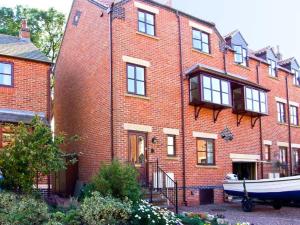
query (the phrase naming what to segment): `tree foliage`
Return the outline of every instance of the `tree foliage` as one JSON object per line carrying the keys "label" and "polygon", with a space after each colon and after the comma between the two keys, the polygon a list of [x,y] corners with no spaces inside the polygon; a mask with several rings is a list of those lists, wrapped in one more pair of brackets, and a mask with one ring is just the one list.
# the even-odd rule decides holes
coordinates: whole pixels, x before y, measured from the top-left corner
{"label": "tree foliage", "polygon": [[0,153],[0,169],[3,173],[4,179],[1,184],[8,189],[16,191],[30,192],[32,189],[38,174],[44,175],[48,175],[53,172],[57,172],[66,168],[66,154],[61,150],[60,146],[65,143],[66,139],[64,135],[57,135],[54,139],[51,130],[39,117],[35,117],[30,125],[26,125],[22,123],[12,128],[14,131],[14,140],[11,145],[4,148]]}
{"label": "tree foliage", "polygon": [[63,33],[65,22],[65,15],[59,12],[53,8],[49,8],[47,11],[33,8],[27,8],[22,6],[18,6],[14,8],[0,7],[0,33],[16,36],[18,36],[21,25],[21,20],[25,18],[28,22],[28,26],[31,32],[31,41],[47,56],[54,62],[58,54],[63,35]]}

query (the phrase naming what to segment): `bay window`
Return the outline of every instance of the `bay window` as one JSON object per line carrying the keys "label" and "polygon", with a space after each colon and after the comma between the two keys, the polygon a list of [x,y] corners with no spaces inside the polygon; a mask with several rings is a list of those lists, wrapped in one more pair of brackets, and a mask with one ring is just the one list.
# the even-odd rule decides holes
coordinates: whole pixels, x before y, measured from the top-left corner
{"label": "bay window", "polygon": [[267,113],[267,101],[266,94],[264,91],[260,91],[252,88],[246,87],[245,90],[246,110],[249,111],[265,114]]}

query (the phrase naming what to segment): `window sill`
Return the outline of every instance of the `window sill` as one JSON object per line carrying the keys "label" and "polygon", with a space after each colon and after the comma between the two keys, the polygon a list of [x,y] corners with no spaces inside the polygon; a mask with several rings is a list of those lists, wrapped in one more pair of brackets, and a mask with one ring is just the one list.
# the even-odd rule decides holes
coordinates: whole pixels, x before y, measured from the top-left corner
{"label": "window sill", "polygon": [[219,167],[215,165],[196,165],[197,168],[213,169],[219,169]]}
{"label": "window sill", "polygon": [[247,66],[242,65],[237,63],[235,63],[235,65],[244,69],[251,71],[251,69]]}
{"label": "window sill", "polygon": [[167,155],[166,160],[171,160],[178,161],[179,159],[179,157],[173,156],[168,156]]}
{"label": "window sill", "polygon": [[192,48],[192,51],[197,53],[211,57],[212,57],[214,56],[210,53],[206,53],[201,51],[194,48]]}
{"label": "window sill", "polygon": [[278,77],[274,77],[269,75],[268,77],[275,80],[279,80],[279,78]]}
{"label": "window sill", "polygon": [[156,40],[161,40],[156,36],[149,35],[138,31],[137,31],[136,34],[150,38]]}
{"label": "window sill", "polygon": [[0,83],[0,88],[14,88],[14,86],[12,85],[1,85]]}
{"label": "window sill", "polygon": [[287,123],[277,122],[278,125],[283,125],[287,126],[288,124]]}
{"label": "window sill", "polygon": [[[295,125],[291,124],[290,126],[293,128],[300,128],[300,125]],[[282,125],[287,126],[289,125],[287,123],[283,123],[277,122],[278,125]]]}
{"label": "window sill", "polygon": [[150,100],[150,97],[142,96],[131,94],[126,93],[125,96],[126,97],[130,97],[137,98],[145,100]]}

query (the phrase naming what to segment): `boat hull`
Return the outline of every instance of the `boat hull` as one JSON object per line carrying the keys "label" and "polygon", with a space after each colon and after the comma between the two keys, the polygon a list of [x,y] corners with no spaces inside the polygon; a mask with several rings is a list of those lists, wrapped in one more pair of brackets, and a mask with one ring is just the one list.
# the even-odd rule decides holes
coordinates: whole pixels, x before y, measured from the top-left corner
{"label": "boat hull", "polygon": [[[246,190],[250,198],[254,198],[262,200],[269,200],[292,201],[300,201],[300,176],[296,176],[294,177],[290,177],[274,179],[267,179],[251,181],[245,181]],[[229,195],[241,197],[245,196],[244,189],[244,181],[226,181],[223,185],[225,193]]]}

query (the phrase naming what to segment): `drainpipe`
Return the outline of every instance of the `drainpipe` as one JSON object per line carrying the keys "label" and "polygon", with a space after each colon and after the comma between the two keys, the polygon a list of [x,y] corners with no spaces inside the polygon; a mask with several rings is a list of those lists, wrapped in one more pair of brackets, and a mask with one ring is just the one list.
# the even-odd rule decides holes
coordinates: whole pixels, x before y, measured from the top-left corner
{"label": "drainpipe", "polygon": [[114,103],[113,98],[114,97],[113,94],[113,46],[112,35],[112,31],[113,11],[114,3],[112,3],[110,7],[108,12],[109,14],[109,37],[110,55],[110,120],[111,132],[110,130],[111,138],[111,160],[115,159],[114,158],[114,132],[113,127],[114,123],[113,116],[114,111],[113,104]]}
{"label": "drainpipe", "polygon": [[181,104],[181,120],[182,140],[182,160],[183,184],[183,201],[184,205],[187,205],[186,196],[186,175],[185,156],[185,126],[184,107],[184,95],[183,76],[183,65],[182,46],[182,42],[181,27],[181,23],[180,16],[178,11],[176,11],[176,13],[178,24],[178,30],[179,36],[178,34],[179,42],[179,59],[180,69],[180,84]]}
{"label": "drainpipe", "polygon": [[289,175],[291,176],[293,174],[292,163],[292,152],[291,135],[291,131],[290,114],[290,109],[289,96],[288,81],[288,77],[290,74],[288,73],[285,78],[286,90],[287,108],[288,106],[287,110],[288,124],[288,133],[289,149],[289,162],[290,160]]}
{"label": "drainpipe", "polygon": [[[262,128],[262,120],[260,116],[259,118],[259,128],[260,144],[260,155],[261,161],[263,161],[263,145]],[[257,84],[261,84],[260,83],[259,74],[260,76],[259,69],[261,64],[260,60],[256,66],[256,74]],[[261,179],[263,179],[264,170],[263,165],[264,167],[263,162],[261,162]]]}
{"label": "drainpipe", "polygon": [[228,49],[227,50],[226,44],[223,51],[223,68],[226,75],[227,73],[227,58],[226,57]]}

